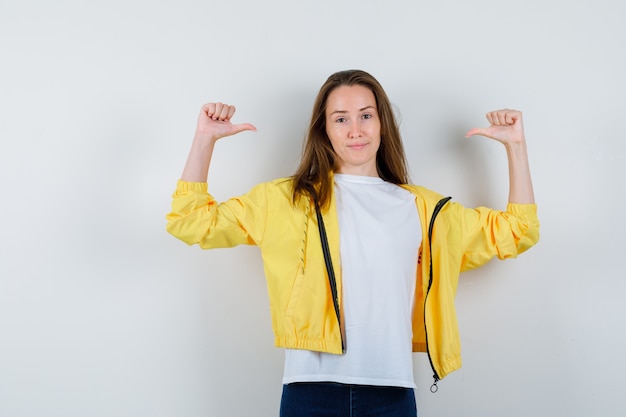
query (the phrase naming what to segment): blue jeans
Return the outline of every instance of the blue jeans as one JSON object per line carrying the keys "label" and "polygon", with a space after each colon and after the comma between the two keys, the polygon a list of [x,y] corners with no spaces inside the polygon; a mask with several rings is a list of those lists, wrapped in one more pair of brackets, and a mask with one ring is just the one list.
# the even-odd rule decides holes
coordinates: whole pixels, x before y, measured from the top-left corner
{"label": "blue jeans", "polygon": [[416,417],[417,413],[414,390],[409,388],[354,385],[324,382],[314,382],[310,383],[295,383],[283,385],[283,390],[280,408],[280,417]]}

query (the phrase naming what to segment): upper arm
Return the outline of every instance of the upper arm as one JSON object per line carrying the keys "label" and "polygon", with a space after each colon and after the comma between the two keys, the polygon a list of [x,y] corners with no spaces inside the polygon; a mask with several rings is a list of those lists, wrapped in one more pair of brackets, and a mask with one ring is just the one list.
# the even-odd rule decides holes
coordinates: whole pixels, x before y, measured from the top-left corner
{"label": "upper arm", "polygon": [[266,184],[257,185],[247,194],[219,203],[208,193],[206,183],[191,183],[179,181],[172,202],[172,210],[167,216],[167,231],[188,244],[198,244],[203,248],[232,247],[240,244],[259,245],[263,238],[267,217],[267,207],[268,201]]}

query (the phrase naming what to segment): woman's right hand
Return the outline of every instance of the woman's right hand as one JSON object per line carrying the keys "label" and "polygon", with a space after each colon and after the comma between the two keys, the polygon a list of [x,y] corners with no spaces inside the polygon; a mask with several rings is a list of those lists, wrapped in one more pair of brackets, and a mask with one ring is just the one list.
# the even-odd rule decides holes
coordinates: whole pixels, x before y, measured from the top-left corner
{"label": "woman's right hand", "polygon": [[256,131],[256,127],[248,123],[238,124],[232,124],[230,120],[233,116],[236,110],[234,106],[221,103],[208,103],[202,106],[198,119],[195,135],[191,147],[181,178],[182,180],[190,182],[206,182],[214,146],[217,140],[224,137],[234,135],[243,131]]}
{"label": "woman's right hand", "polygon": [[217,102],[218,103],[208,103],[202,106],[198,119],[196,131],[196,138],[200,137],[215,141],[223,137],[234,135],[243,131],[256,131],[256,127],[248,123],[236,124],[232,124],[231,120],[236,110],[235,106]]}

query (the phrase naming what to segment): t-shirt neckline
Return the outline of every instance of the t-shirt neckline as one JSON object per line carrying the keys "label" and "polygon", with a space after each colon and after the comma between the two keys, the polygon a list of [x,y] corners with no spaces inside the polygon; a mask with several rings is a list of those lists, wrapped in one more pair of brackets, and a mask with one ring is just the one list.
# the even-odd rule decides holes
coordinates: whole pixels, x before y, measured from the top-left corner
{"label": "t-shirt neckline", "polygon": [[348,182],[366,184],[380,184],[385,182],[384,180],[378,177],[365,176],[339,173],[335,173],[334,178],[340,182]]}

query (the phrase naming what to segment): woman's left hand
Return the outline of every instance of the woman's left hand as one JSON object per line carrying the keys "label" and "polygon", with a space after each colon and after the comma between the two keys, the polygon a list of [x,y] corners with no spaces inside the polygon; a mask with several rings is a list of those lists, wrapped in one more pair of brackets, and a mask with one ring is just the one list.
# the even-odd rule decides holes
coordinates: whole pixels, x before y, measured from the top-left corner
{"label": "woman's left hand", "polygon": [[509,109],[502,109],[487,113],[486,117],[491,126],[484,128],[473,128],[466,133],[466,137],[477,135],[484,136],[498,141],[506,145],[510,145],[518,143],[524,143],[525,139],[523,126],[522,115],[521,111]]}

